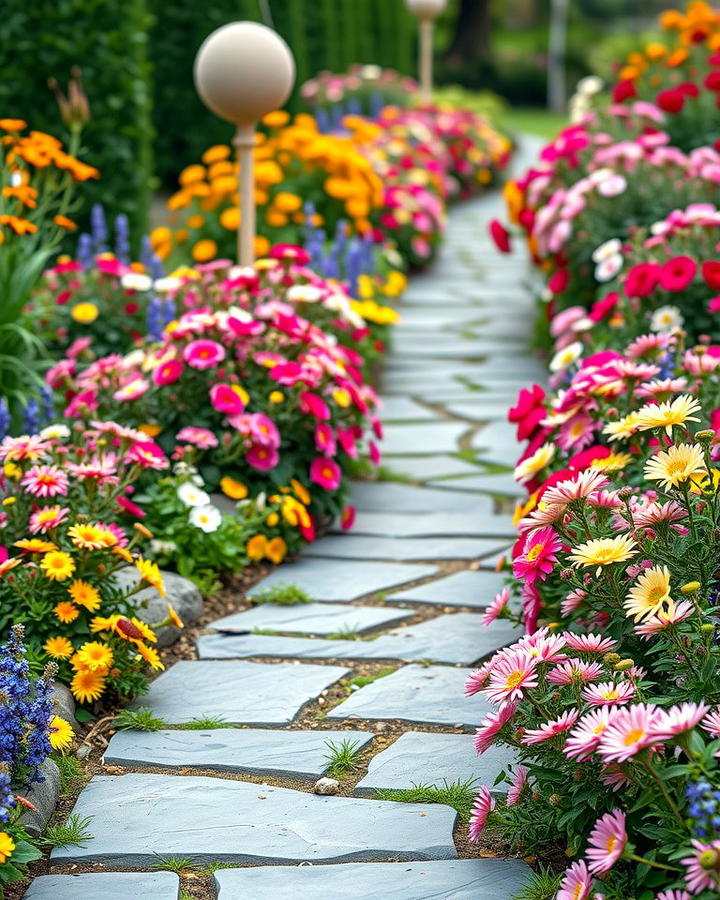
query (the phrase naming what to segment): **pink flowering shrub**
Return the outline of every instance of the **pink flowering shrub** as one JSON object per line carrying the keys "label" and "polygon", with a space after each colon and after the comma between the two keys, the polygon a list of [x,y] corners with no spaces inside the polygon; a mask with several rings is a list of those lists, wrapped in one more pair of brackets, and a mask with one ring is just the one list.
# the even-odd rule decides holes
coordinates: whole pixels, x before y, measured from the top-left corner
{"label": "pink flowering shrub", "polygon": [[[675,890],[704,898],[717,897],[720,887],[717,803],[720,796],[720,691],[717,684],[720,650],[715,639],[720,545],[720,489],[713,457],[713,430],[695,430],[702,417],[698,402],[689,397],[685,404],[650,404],[637,413],[640,428],[648,426],[656,441],[637,445],[639,475],[631,485],[623,475],[591,469],[571,472],[545,491],[537,509],[521,523],[523,537],[512,568],[520,588],[526,635],[494,656],[467,679],[467,694],[481,693],[494,705],[477,732],[475,746],[480,754],[497,742],[515,749],[518,759],[506,774],[507,796],[495,801],[486,787],[478,795],[469,831],[474,839],[490,824],[501,826],[504,836],[527,852],[549,853],[559,844],[574,861],[562,877],[557,897],[601,897],[612,900],[646,896],[643,891]],[[518,618],[510,609],[511,592],[505,588],[490,607],[484,619]],[[538,628],[538,617],[549,612],[555,624]]]}
{"label": "pink flowering shrub", "polygon": [[[114,355],[95,360],[82,370],[82,358],[62,361],[48,373],[51,385],[67,394],[66,416],[71,419],[111,415],[124,424],[142,424],[165,450],[179,460],[190,454],[198,461],[201,476],[210,488],[222,487],[234,500],[291,489],[304,512],[287,516],[308,540],[342,510],[345,476],[352,461],[367,451],[374,462],[380,458],[372,435],[381,435],[376,393],[364,379],[362,355],[304,317],[305,309],[325,317],[348,336],[363,330],[344,297],[315,278],[316,284],[295,285],[289,273],[298,248],[289,248],[263,272],[253,269],[226,273],[222,280],[197,281],[185,290],[183,304],[195,303],[166,328],[162,341],[139,348],[125,357]],[[334,308],[329,301],[333,295],[339,302]]]}

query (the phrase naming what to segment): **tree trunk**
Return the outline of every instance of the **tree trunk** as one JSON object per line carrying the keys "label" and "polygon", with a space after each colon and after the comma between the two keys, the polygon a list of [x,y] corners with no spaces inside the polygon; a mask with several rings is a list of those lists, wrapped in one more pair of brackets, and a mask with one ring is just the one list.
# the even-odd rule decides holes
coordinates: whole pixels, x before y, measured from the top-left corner
{"label": "tree trunk", "polygon": [[474,59],[478,60],[489,61],[491,57],[490,30],[490,0],[459,0],[459,10],[454,29],[453,38],[449,47],[444,56],[446,63],[451,67],[461,66],[465,61]]}

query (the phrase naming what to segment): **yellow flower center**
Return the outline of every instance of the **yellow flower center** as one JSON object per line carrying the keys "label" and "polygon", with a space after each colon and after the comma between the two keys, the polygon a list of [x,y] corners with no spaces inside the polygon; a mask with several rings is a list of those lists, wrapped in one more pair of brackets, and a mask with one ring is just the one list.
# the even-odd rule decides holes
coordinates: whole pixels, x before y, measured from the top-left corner
{"label": "yellow flower center", "polygon": [[528,562],[533,562],[537,559],[541,552],[543,547],[543,543],[536,543],[529,551],[526,558]]}
{"label": "yellow flower center", "polygon": [[643,729],[636,729],[629,732],[625,737],[623,742],[625,746],[630,746],[635,743],[643,737],[645,733]]}
{"label": "yellow flower center", "polygon": [[507,676],[505,684],[506,688],[516,688],[522,680],[524,673],[522,670],[516,670]]}
{"label": "yellow flower center", "polygon": [[613,689],[602,694],[603,698],[607,700],[614,700],[619,699],[619,693],[617,690]]}

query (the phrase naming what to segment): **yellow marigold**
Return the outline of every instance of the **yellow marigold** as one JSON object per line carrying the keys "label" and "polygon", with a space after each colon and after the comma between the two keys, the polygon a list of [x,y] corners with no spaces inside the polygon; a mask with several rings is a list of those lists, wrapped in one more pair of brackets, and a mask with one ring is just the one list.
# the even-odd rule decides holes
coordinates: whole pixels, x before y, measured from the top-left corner
{"label": "yellow marigold", "polygon": [[165,597],[165,584],[161,573],[156,563],[140,558],[135,561],[136,568],[140,575],[142,580],[157,590],[161,597]]}
{"label": "yellow marigold", "polygon": [[88,669],[94,672],[100,672],[106,675],[113,663],[113,652],[110,646],[99,641],[87,642],[80,647],[76,655],[78,668]]}
{"label": "yellow marigold", "polygon": [[302,206],[302,199],[297,195],[286,191],[282,191],[275,195],[273,199],[273,204],[279,212],[292,213],[298,211]]}
{"label": "yellow marigold", "polygon": [[76,580],[69,586],[68,591],[74,603],[85,608],[90,612],[94,612],[101,606],[101,598],[97,589],[85,581],[80,580]]}
{"label": "yellow marigold", "polygon": [[295,494],[300,501],[307,506],[309,506],[311,502],[311,497],[308,491],[303,484],[296,479],[290,479],[290,484]]}
{"label": "yellow marigold", "polygon": [[654,61],[660,60],[667,54],[668,50],[667,46],[658,42],[650,42],[645,48],[645,53],[648,58]]}
{"label": "yellow marigold", "polygon": [[23,130],[28,126],[25,120],[14,118],[4,118],[0,120],[0,129],[10,132],[15,132]]}
{"label": "yellow marigold", "polygon": [[214,145],[206,150],[202,155],[202,160],[207,166],[229,158],[231,154],[231,148],[226,145]]}
{"label": "yellow marigold", "polygon": [[156,437],[160,434],[162,430],[162,426],[158,424],[144,423],[137,427],[142,432],[148,436],[152,438]]}
{"label": "yellow marigold", "polygon": [[187,167],[181,172],[178,179],[180,184],[184,187],[195,184],[204,180],[206,176],[206,170],[204,166],[198,164],[194,164]]}
{"label": "yellow marigold", "polygon": [[269,209],[266,214],[266,222],[271,227],[284,227],[288,222],[288,218],[286,214]]}
{"label": "yellow marigold", "polygon": [[50,551],[44,555],[40,563],[40,567],[48,578],[55,581],[61,581],[65,580],[71,576],[75,570],[75,564],[71,556],[64,551]]}
{"label": "yellow marigold", "polygon": [[217,246],[214,240],[208,239],[202,239],[195,244],[192,249],[192,257],[197,262],[206,262],[214,258],[217,254]]}
{"label": "yellow marigold", "polygon": [[287,553],[287,546],[282,537],[275,537],[267,543],[265,555],[272,562],[277,565],[283,561]]}
{"label": "yellow marigold", "polygon": [[236,500],[245,499],[248,495],[248,489],[246,485],[228,476],[224,476],[220,481],[220,487],[224,494],[230,498]]}
{"label": "yellow marigold", "polygon": [[105,688],[105,676],[100,673],[87,669],[76,671],[70,685],[71,692],[76,699],[82,703],[92,702],[100,698]]}
{"label": "yellow marigold", "polygon": [[205,223],[205,220],[203,216],[199,214],[195,214],[188,217],[187,222],[187,226],[191,228],[196,229],[202,228]]}
{"label": "yellow marigold", "polygon": [[676,68],[682,65],[688,59],[688,53],[686,49],[682,48],[677,48],[666,60],[666,65],[670,68]]}
{"label": "yellow marigold", "polygon": [[152,248],[155,249],[159,246],[171,242],[172,238],[172,232],[168,227],[163,226],[153,229],[150,235],[150,240]]}
{"label": "yellow marigold", "polygon": [[283,128],[289,122],[290,116],[285,110],[275,110],[265,115],[260,121],[269,128]]}
{"label": "yellow marigold", "polygon": [[53,550],[57,550],[57,545],[50,541],[46,541],[36,538],[24,539],[14,542],[13,546],[23,550],[28,553],[45,553]]}
{"label": "yellow marigold", "polygon": [[240,210],[235,206],[229,207],[222,211],[219,218],[220,224],[226,229],[234,231],[239,227],[241,218]]}
{"label": "yellow marigold", "polygon": [[275,390],[269,394],[268,398],[270,402],[276,405],[281,403],[285,400],[285,396],[281,391]]}
{"label": "yellow marigold", "polygon": [[280,520],[277,512],[272,512],[266,517],[265,521],[269,528],[273,528],[277,526]]}
{"label": "yellow marigold", "polygon": [[79,616],[79,610],[69,601],[60,601],[54,608],[54,613],[57,619],[64,624],[69,624],[76,620]]}
{"label": "yellow marigold", "polygon": [[68,659],[73,655],[74,649],[72,644],[68,638],[61,636],[57,636],[48,639],[43,646],[46,653],[56,659]]}
{"label": "yellow marigold", "polygon": [[64,751],[71,745],[74,737],[74,732],[68,721],[56,715],[51,718],[49,729],[49,739],[52,749],[58,751]]}
{"label": "yellow marigold", "polygon": [[269,239],[261,235],[256,235],[254,241],[254,251],[256,257],[263,257],[269,252],[271,245]]}
{"label": "yellow marigold", "polygon": [[53,217],[53,222],[59,227],[63,228],[67,230],[77,230],[77,224],[72,220],[66,216],[59,214]]}
{"label": "yellow marigold", "polygon": [[72,319],[80,324],[89,324],[97,319],[99,312],[98,308],[95,304],[86,301],[77,304],[72,307],[70,312]]}
{"label": "yellow marigold", "polygon": [[267,542],[265,535],[261,534],[257,534],[250,538],[246,545],[246,554],[250,560],[258,561],[264,558],[266,550]]}
{"label": "yellow marigold", "polygon": [[336,403],[342,408],[348,408],[352,403],[352,397],[348,390],[344,388],[338,388],[332,391],[332,396]]}

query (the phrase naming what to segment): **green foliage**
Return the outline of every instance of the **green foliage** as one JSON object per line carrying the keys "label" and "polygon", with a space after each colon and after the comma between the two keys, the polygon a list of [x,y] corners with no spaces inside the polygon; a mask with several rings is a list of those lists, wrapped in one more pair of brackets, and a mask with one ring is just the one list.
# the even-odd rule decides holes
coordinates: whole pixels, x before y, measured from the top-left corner
{"label": "green foliage", "polygon": [[136,730],[148,732],[156,732],[167,726],[167,723],[162,718],[155,715],[150,707],[143,706],[134,710],[126,708],[120,711],[113,723],[114,728],[118,730]]}
{"label": "green foliage", "polygon": [[312,599],[305,591],[293,584],[284,582],[277,582],[255,593],[248,595],[253,605],[268,604],[289,606],[313,602]]}
{"label": "green foliage", "polygon": [[384,667],[378,673],[371,675],[361,675],[356,677],[348,682],[348,687],[356,686],[359,688],[366,686],[381,678],[391,674],[396,670],[391,667]]}
{"label": "green foliage", "polygon": [[31,4],[18,0],[8,0],[3,5],[3,27],[0,42],[0,65],[4,76],[0,82],[0,106],[6,114],[26,119],[32,128],[51,132],[63,138],[56,101],[46,82],[52,77],[64,85],[74,65],[81,66],[92,117],[83,135],[83,158],[102,172],[100,180],[83,190],[84,212],[88,211],[92,202],[100,202],[115,213],[125,211],[140,234],[144,227],[151,183],[152,159],[152,129],[150,121],[150,73],[147,55],[147,40],[150,21],[145,0],[37,0]]}
{"label": "green foliage", "polygon": [[465,781],[449,782],[445,779],[441,785],[415,784],[410,789],[377,789],[374,794],[375,799],[414,803],[435,803],[448,805],[454,808],[463,822],[469,821],[477,789],[477,779],[469,779]]}
{"label": "green foliage", "polygon": [[4,864],[0,865],[0,899],[3,895],[2,885],[16,882],[23,879],[27,871],[27,864],[41,858],[42,853],[33,843],[27,832],[19,824],[15,824],[5,831],[9,833],[15,845],[12,855]]}
{"label": "green foliage", "polygon": [[58,847],[63,848],[71,846],[85,847],[89,841],[93,840],[93,836],[88,829],[92,817],[82,817],[76,814],[71,814],[63,823],[54,825],[47,828],[41,842],[48,847]]}
{"label": "green foliage", "polygon": [[192,857],[168,857],[158,856],[157,861],[152,867],[155,871],[167,871],[175,873],[179,875],[188,871],[194,871],[198,868]]}
{"label": "green foliage", "polygon": [[220,728],[227,727],[228,723],[222,717],[216,716],[206,716],[202,717],[197,717],[179,726],[183,730],[210,730]]}
{"label": "green foliage", "polygon": [[329,763],[329,767],[327,773],[330,777],[341,779],[354,770],[358,768],[358,760],[361,749],[360,742],[349,739],[345,739],[339,744],[332,741],[326,741],[328,752],[325,756]]}
{"label": "green foliage", "polygon": [[60,775],[60,793],[63,795],[67,794],[74,790],[77,785],[82,782],[85,778],[81,764],[75,756],[67,754],[53,754],[52,757],[58,768]]}
{"label": "green foliage", "polygon": [[558,875],[548,868],[542,867],[537,871],[532,873],[531,880],[512,900],[551,900],[555,897],[559,887],[560,879]]}

